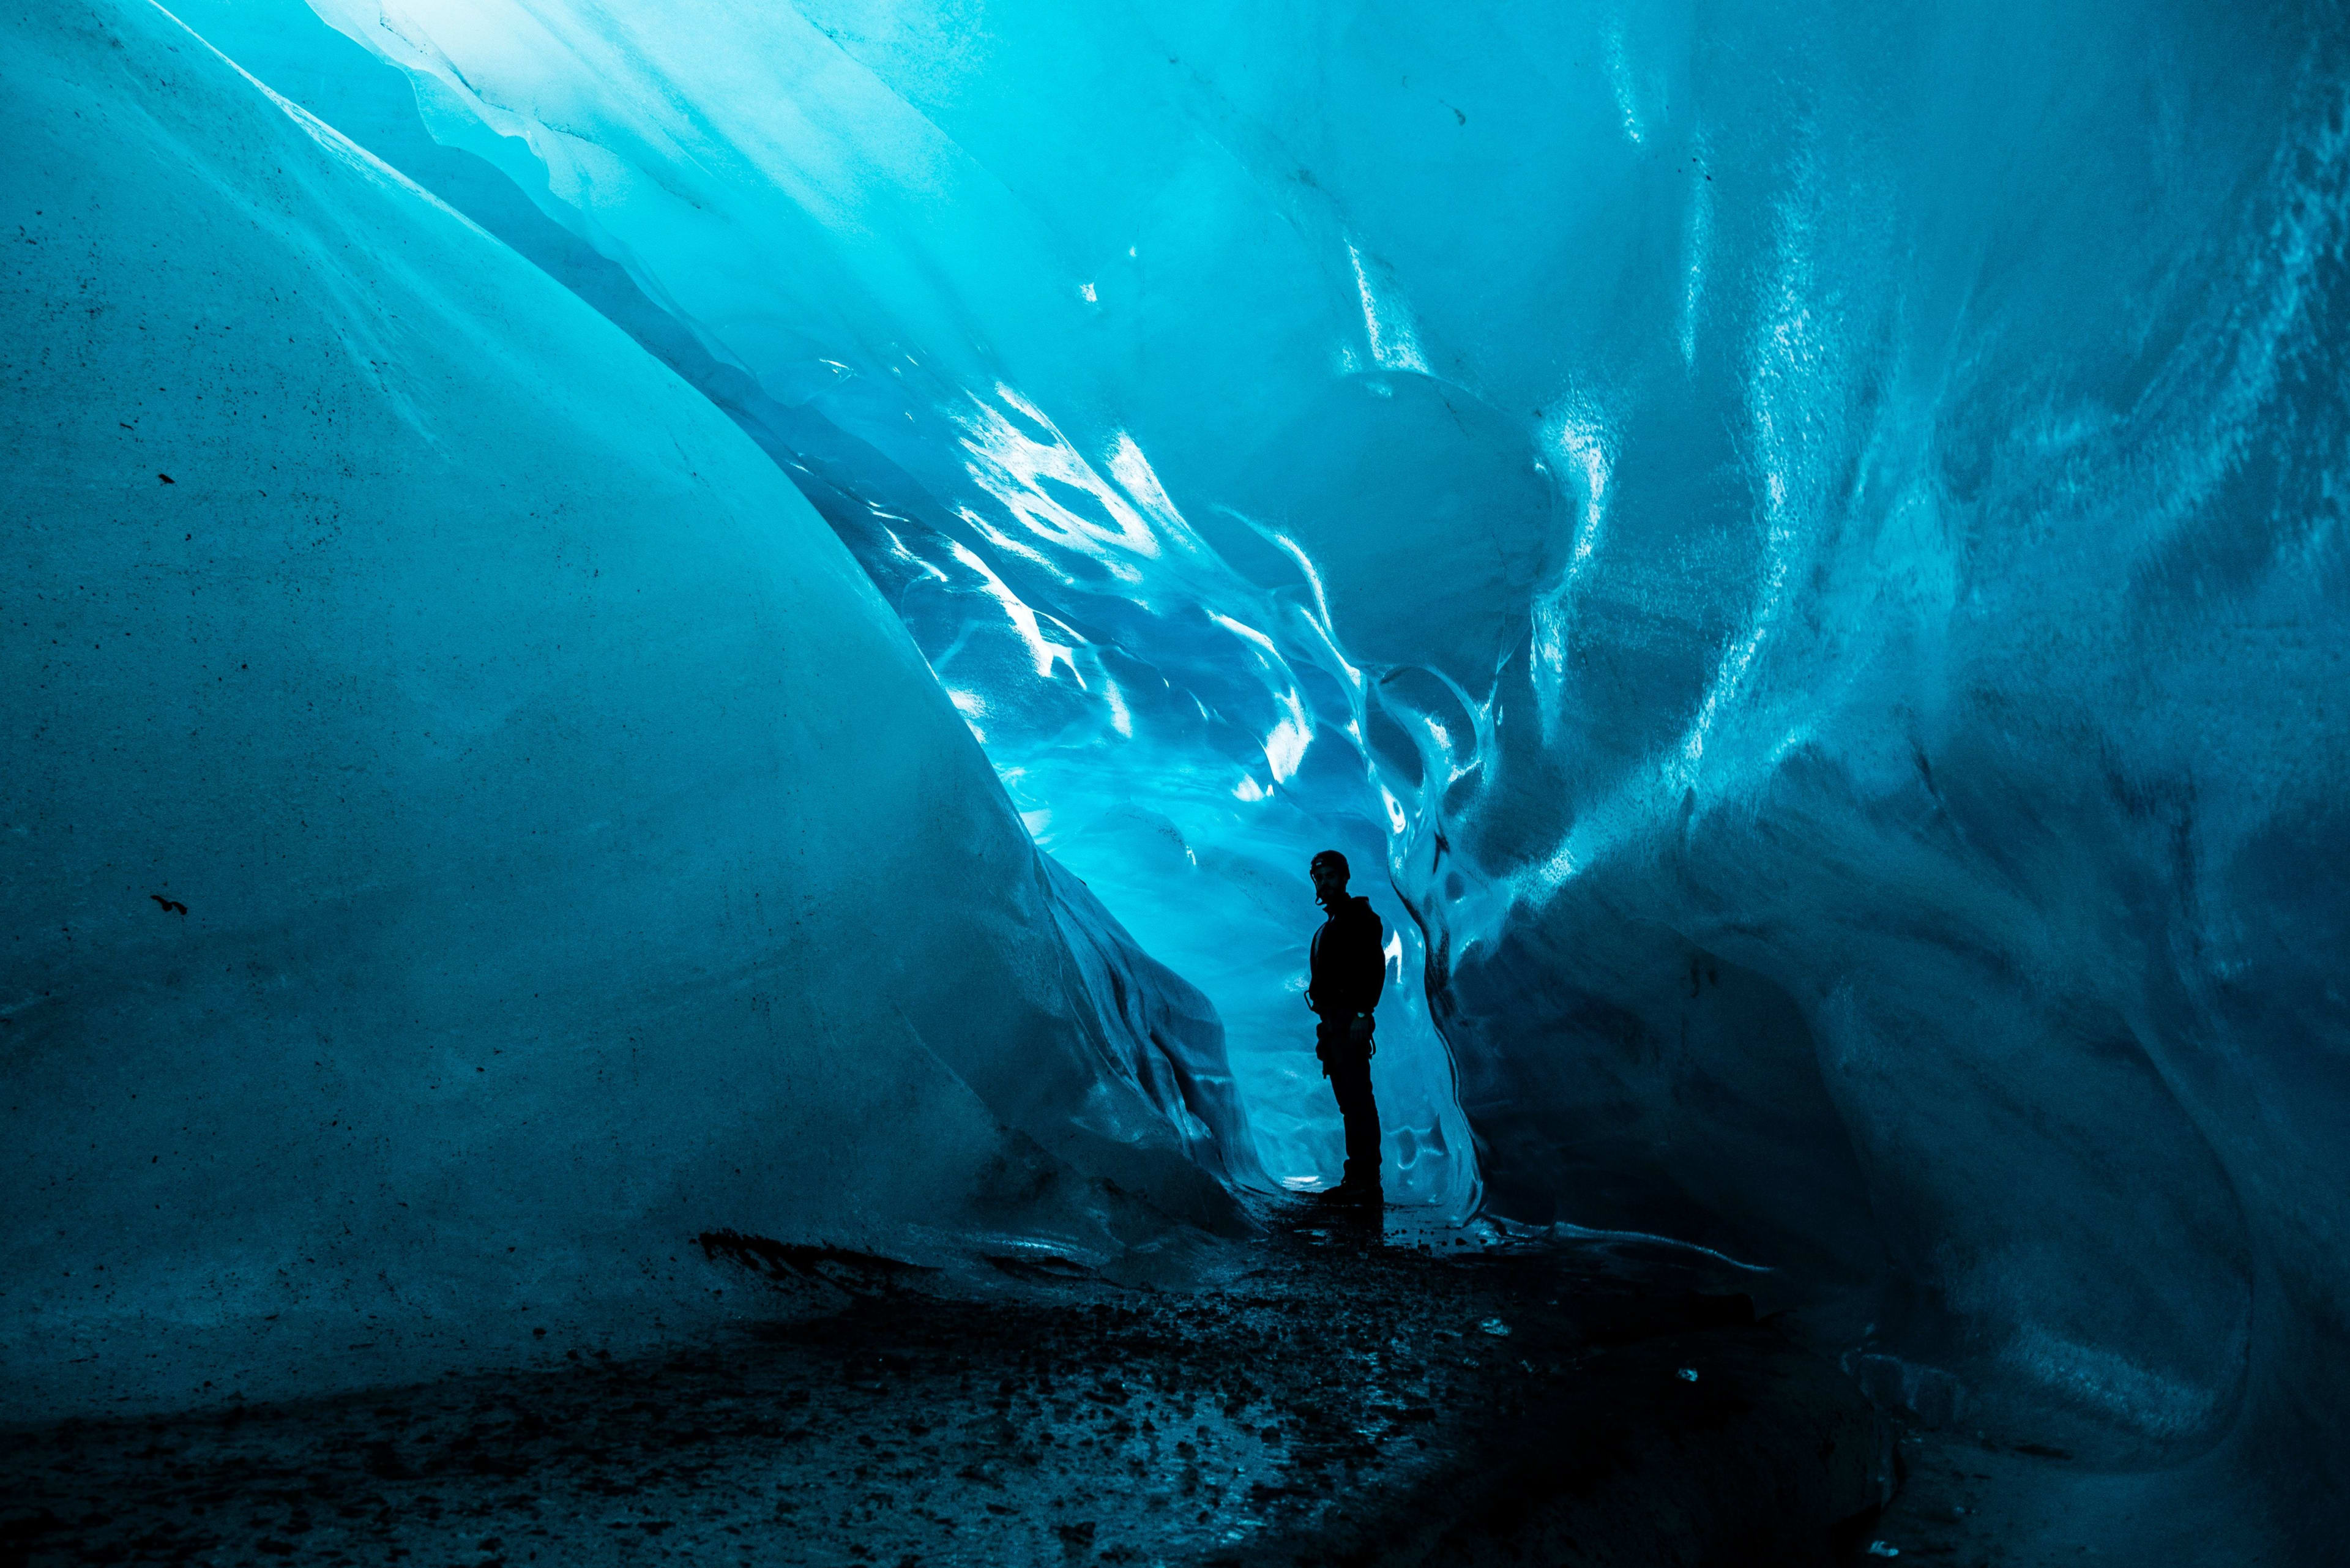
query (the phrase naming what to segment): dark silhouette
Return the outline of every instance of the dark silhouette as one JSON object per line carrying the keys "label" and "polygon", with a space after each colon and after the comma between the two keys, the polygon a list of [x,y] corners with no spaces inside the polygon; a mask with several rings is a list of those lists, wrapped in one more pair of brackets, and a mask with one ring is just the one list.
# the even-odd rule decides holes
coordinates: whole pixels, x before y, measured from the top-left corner
{"label": "dark silhouette", "polygon": [[1385,981],[1384,928],[1367,898],[1347,894],[1348,865],[1341,852],[1327,850],[1315,856],[1309,868],[1317,900],[1329,913],[1313,939],[1307,1002],[1318,1016],[1316,1054],[1331,1085],[1345,1125],[1346,1160],[1342,1183],[1326,1197],[1375,1203],[1381,1196],[1379,1120],[1370,1081],[1369,1064],[1376,1049],[1374,1014]]}

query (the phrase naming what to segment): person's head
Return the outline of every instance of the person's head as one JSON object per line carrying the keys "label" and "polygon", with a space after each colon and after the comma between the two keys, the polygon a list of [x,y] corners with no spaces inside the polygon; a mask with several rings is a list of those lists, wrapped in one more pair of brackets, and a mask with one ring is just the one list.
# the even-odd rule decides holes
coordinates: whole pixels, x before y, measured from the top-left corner
{"label": "person's head", "polygon": [[1336,850],[1326,850],[1315,856],[1310,864],[1309,872],[1318,902],[1326,907],[1334,907],[1346,898],[1349,873],[1348,864],[1343,854]]}

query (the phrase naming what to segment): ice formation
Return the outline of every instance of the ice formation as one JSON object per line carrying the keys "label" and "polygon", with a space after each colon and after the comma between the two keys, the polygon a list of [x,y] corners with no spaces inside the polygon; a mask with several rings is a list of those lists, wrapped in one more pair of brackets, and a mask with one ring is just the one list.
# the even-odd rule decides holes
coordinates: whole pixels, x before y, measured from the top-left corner
{"label": "ice formation", "polygon": [[[702,387],[783,462],[865,562],[993,757],[1038,842],[1101,895],[1145,948],[1201,990],[1226,1027],[1232,1075],[1249,1109],[1247,1161],[1292,1184],[1336,1179],[1339,1135],[1300,995],[1314,909],[1302,868],[1318,848],[1346,847],[1391,931],[1397,979],[1425,971],[1418,924],[1378,872],[1394,808],[1365,776],[1359,740],[1366,691],[1298,575],[1317,570],[1230,516],[1190,517],[1174,505],[1143,447],[1112,433],[1083,449],[957,332],[912,334],[878,283],[931,261],[875,259],[903,241],[864,218],[833,233],[752,180],[693,193],[676,168],[631,176],[590,148],[571,152],[652,204],[623,219],[559,200],[524,141],[490,132],[428,71],[415,90],[288,0],[197,0],[179,12],[212,42],[541,263]],[[1382,1023],[1377,1073],[1388,1134],[1390,1191],[1461,1213],[1477,1200],[1477,1173],[1447,1055],[1417,985],[1398,985]],[[829,165],[900,155],[919,117],[884,93],[831,108]],[[467,37],[527,72],[559,67],[553,36],[512,53],[494,14],[456,16]],[[389,40],[409,65],[430,57],[462,76],[416,11]],[[389,41],[365,10],[321,14],[378,48]],[[791,36],[749,44],[807,50],[812,35],[787,12],[773,19]],[[1268,586],[1234,564],[1253,553],[1287,566]],[[871,198],[910,213],[921,205],[874,174]],[[437,136],[489,161],[433,146],[418,123],[419,110]],[[595,41],[610,15],[579,24],[583,47]],[[756,111],[792,118],[790,103],[769,97]],[[946,252],[971,248],[960,231],[935,239]]]}
{"label": "ice formation", "polygon": [[[1254,1158],[1277,1180],[1328,1170],[1336,1140],[1291,992],[1307,922],[1295,867],[1326,842],[1372,868],[1413,1009],[1381,1025],[1393,1191],[1536,1221],[1661,1231],[1855,1292],[1855,1369],[1937,1418],[2058,1435],[2083,1463],[2069,1504],[2166,1561],[2241,1546],[2319,1562],[2339,1521],[2349,1096],[2343,991],[2344,460],[2350,27],[2337,7],[1984,4],[1908,13],[1842,2],[1732,12],[1673,3],[1316,8],[807,0],[788,8],[579,0],[312,0],[340,38],[257,5],[213,0],[197,29],[532,255],[695,381],[792,472],[899,617],[1042,845],[1203,999],[1155,1005],[1164,1056],[1118,1079],[1184,1098],[1187,1027],[1220,1016]],[[412,112],[352,63],[352,42],[410,76]],[[1225,1147],[1183,1112],[1162,1146]]]}
{"label": "ice formation", "polygon": [[696,1233],[723,1228],[913,1254],[983,1232],[1100,1260],[1180,1219],[1217,1220],[1222,1175],[1252,1174],[1212,1012],[1044,866],[975,743],[869,580],[774,463],[704,400],[539,271],[316,120],[268,94],[160,10],[62,5],[5,29],[7,508],[5,961],[0,1377],[10,1415],[335,1386],[514,1355],[550,1329],[633,1336],[726,1310],[681,1257]]}

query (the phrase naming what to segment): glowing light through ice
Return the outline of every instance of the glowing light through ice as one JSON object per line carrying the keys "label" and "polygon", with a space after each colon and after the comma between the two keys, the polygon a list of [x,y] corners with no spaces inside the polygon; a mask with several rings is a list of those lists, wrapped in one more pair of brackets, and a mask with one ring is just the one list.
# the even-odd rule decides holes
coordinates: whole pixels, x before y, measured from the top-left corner
{"label": "glowing light through ice", "polygon": [[987,593],[997,601],[1031,655],[1038,678],[1050,679],[1056,665],[1066,665],[1074,678],[1077,675],[1074,645],[1053,641],[1045,636],[1039,615],[1017,596],[990,566],[967,547],[951,540],[947,546],[951,557],[980,578]]}
{"label": "glowing light through ice", "polygon": [[[974,396],[959,414],[970,479],[1025,526],[1051,545],[1091,556],[1130,579],[1138,575],[1132,566],[1114,558],[1113,549],[1149,559],[1160,555],[1160,541],[1127,495],[1097,472],[1049,418],[1009,387],[999,384],[995,395],[1044,433],[1044,440],[1031,434],[990,403]],[[1092,501],[1099,515],[1094,517],[1060,500],[1046,485],[1059,485]]]}
{"label": "glowing light through ice", "polygon": [[1375,363],[1384,369],[1428,375],[1432,373],[1420,348],[1416,324],[1398,292],[1391,286],[1384,290],[1374,286],[1370,270],[1358,248],[1350,242],[1346,248],[1355,276],[1367,339]]}

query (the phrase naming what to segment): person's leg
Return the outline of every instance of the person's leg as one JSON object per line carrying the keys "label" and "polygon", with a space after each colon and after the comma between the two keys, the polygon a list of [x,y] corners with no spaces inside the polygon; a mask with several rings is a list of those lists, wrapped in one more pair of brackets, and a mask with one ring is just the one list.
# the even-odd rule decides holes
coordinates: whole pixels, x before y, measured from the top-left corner
{"label": "person's leg", "polygon": [[1357,1050],[1348,1050],[1331,1065],[1331,1079],[1345,1126],[1346,1163],[1343,1182],[1347,1187],[1375,1189],[1380,1187],[1381,1128],[1371,1085],[1368,1058]]}
{"label": "person's leg", "polygon": [[1325,1078],[1330,1085],[1344,1123],[1351,1135],[1352,1120],[1349,1113],[1350,1093],[1347,1084],[1346,1063],[1346,1042],[1343,1030],[1327,1019],[1316,1019],[1316,1053]]}

